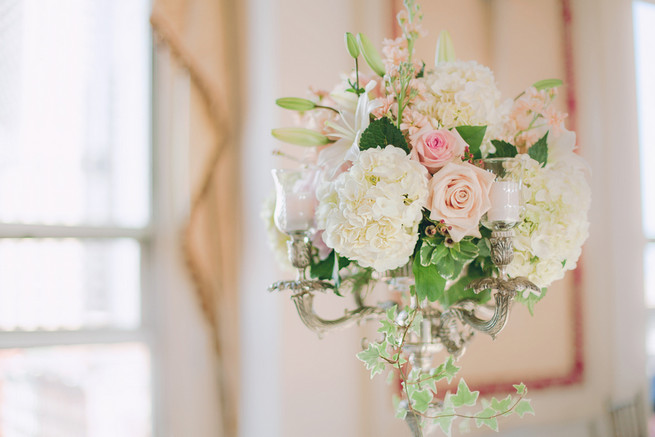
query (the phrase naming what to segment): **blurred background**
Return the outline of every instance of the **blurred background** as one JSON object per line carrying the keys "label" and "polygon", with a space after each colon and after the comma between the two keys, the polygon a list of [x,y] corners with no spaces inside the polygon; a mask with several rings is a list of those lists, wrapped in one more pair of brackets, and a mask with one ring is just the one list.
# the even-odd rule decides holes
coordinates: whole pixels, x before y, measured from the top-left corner
{"label": "blurred background", "polygon": [[[310,86],[329,91],[352,66],[343,42],[344,32],[364,32],[380,49],[382,39],[396,36],[395,15],[403,5],[395,0],[0,0],[0,437],[183,437],[410,436],[405,423],[393,417],[392,388],[381,378],[373,380],[355,356],[371,329],[357,327],[319,339],[302,325],[288,297],[266,293],[269,283],[291,275],[277,267],[260,214],[271,189],[270,168],[289,165],[271,153],[280,146],[270,135],[271,128],[292,125],[293,118],[273,104],[278,96],[306,97]],[[536,416],[500,420],[501,436],[583,436],[647,435],[646,423],[653,411],[651,386],[655,372],[655,119],[655,0],[423,0],[424,26],[429,33],[417,46],[418,55],[430,64],[440,30],[450,30],[458,58],[490,66],[505,98],[511,98],[539,79],[558,77],[566,82],[558,97],[592,171],[591,233],[577,270],[553,286],[532,316],[516,308],[507,329],[496,342],[478,338],[462,361],[468,382],[490,394],[522,380],[528,385]],[[628,405],[643,428],[636,434],[615,434],[611,412]],[[325,295],[316,305],[327,316],[339,315],[349,300]],[[481,429],[467,435],[487,435]]]}

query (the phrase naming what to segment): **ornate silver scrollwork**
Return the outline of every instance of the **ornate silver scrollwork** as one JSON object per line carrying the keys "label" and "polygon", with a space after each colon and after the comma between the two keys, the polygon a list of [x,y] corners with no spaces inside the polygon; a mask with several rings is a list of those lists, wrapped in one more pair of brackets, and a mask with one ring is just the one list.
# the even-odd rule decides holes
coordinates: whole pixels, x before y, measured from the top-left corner
{"label": "ornate silver scrollwork", "polygon": [[[524,277],[508,279],[506,269],[513,259],[512,230],[493,231],[490,240],[492,260],[499,270],[498,277],[487,277],[472,282],[470,286],[476,294],[486,290],[493,290],[495,305],[483,305],[473,300],[462,300],[443,310],[426,305],[420,308],[414,300],[412,307],[421,312],[423,317],[418,334],[411,333],[403,347],[412,366],[427,371],[432,367],[433,357],[444,348],[456,358],[460,357],[476,331],[488,334],[494,338],[503,330],[507,323],[512,302],[517,293],[527,290],[539,293],[539,288]],[[308,232],[299,232],[292,235],[288,245],[290,262],[299,270],[297,280],[278,281],[269,287],[269,291],[290,290],[295,307],[303,324],[320,336],[328,331],[345,328],[369,320],[383,318],[388,307],[397,303],[389,302],[375,306],[366,305],[358,288],[352,288],[356,308],[344,311],[344,316],[334,319],[321,318],[314,310],[314,293],[327,291],[335,288],[331,282],[306,279],[305,272],[311,261],[311,245]],[[383,278],[392,290],[408,292],[413,282],[410,264],[389,272]],[[418,436],[420,417],[409,411],[406,420],[414,436]],[[407,323],[407,312],[400,312],[397,319],[398,324]]]}

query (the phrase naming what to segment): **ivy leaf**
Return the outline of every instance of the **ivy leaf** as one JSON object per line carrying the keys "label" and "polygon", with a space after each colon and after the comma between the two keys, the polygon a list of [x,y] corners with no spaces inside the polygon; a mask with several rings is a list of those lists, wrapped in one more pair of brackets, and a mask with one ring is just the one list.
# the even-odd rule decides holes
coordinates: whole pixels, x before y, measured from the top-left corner
{"label": "ivy leaf", "polygon": [[455,412],[452,408],[450,409],[445,409],[434,419],[434,423],[438,425],[446,435],[446,436],[450,437],[452,434],[452,425],[455,418]]}
{"label": "ivy leaf", "polygon": [[498,431],[498,425],[497,418],[493,417],[496,413],[492,408],[487,407],[476,415],[475,421],[478,428],[483,427],[481,426],[485,425],[495,431]]}
{"label": "ivy leaf", "polygon": [[491,408],[493,409],[498,413],[507,413],[510,408],[512,404],[512,399],[511,395],[508,395],[507,397],[500,401],[494,397],[491,402]]}
{"label": "ivy leaf", "polygon": [[463,378],[459,381],[457,394],[452,396],[451,399],[454,407],[471,406],[475,405],[479,395],[479,391],[471,392],[468,386]]}
{"label": "ivy leaf", "polygon": [[439,270],[431,266],[425,267],[421,264],[419,257],[415,257],[412,268],[415,279],[415,290],[419,301],[422,301],[426,297],[432,302],[440,299],[443,295],[446,283],[446,279],[439,274],[437,270]]}
{"label": "ivy leaf", "polygon": [[397,334],[398,328],[396,324],[388,320],[381,320],[381,325],[378,329],[377,332],[386,334],[389,337],[395,337]]}
{"label": "ivy leaf", "polygon": [[437,392],[437,385],[436,387],[437,380],[434,375],[430,375],[430,377],[424,381],[425,386],[431,390],[435,393]]}
{"label": "ivy leaf", "polygon": [[[421,326],[423,319],[422,313],[418,312],[414,317],[412,324],[409,329],[409,332],[413,332],[417,335],[420,335],[421,330]],[[421,371],[417,369],[415,369],[419,372]]]}
{"label": "ivy leaf", "polygon": [[484,138],[486,132],[487,126],[459,126],[455,128],[462,138],[469,146],[469,150],[473,155],[474,159],[481,159],[482,155],[481,154],[480,147]]}
{"label": "ivy leaf", "polygon": [[371,380],[377,373],[381,373],[384,369],[384,363],[379,360],[380,354],[379,348],[375,344],[371,343],[366,350],[360,352],[355,356],[359,359],[365,363],[367,369],[371,371]]}
{"label": "ivy leaf", "polygon": [[514,157],[518,154],[517,148],[513,145],[507,142],[498,140],[491,140],[492,143],[496,149],[495,154],[494,152],[493,157],[497,158],[510,157]]}
{"label": "ivy leaf", "polygon": [[537,161],[542,164],[542,168],[546,165],[548,157],[548,150],[547,143],[548,131],[546,134],[538,140],[535,144],[530,147],[528,151],[528,155],[533,159]]}
{"label": "ivy leaf", "polygon": [[389,372],[386,379],[387,384],[390,385],[395,381],[395,377],[396,375],[394,371],[389,371]]}
{"label": "ivy leaf", "polygon": [[409,148],[406,140],[401,130],[397,127],[387,118],[383,117],[372,121],[367,128],[361,135],[359,146],[360,150],[365,150],[378,147],[384,148],[389,144],[402,149],[409,154]]}
{"label": "ivy leaf", "polygon": [[535,413],[528,399],[524,399],[519,402],[515,408],[515,412],[522,418],[525,414],[530,414],[535,415]]}
{"label": "ivy leaf", "polygon": [[432,402],[433,396],[432,391],[426,388],[422,390],[417,390],[412,393],[413,407],[416,410],[422,413],[425,413],[429,407],[431,400]]}
{"label": "ivy leaf", "polygon": [[454,364],[452,356],[449,356],[448,360],[444,363],[442,363],[439,367],[435,369],[431,372],[431,376],[433,376],[436,381],[446,378],[449,384],[460,369],[456,366]]}
{"label": "ivy leaf", "polygon": [[524,383],[520,383],[522,384],[514,385],[513,385],[518,395],[523,395],[527,394],[527,389]]}
{"label": "ivy leaf", "polygon": [[394,394],[392,398],[392,400],[394,407],[396,411],[396,418],[402,419],[403,420],[405,419],[409,409],[405,408],[405,407],[401,401],[400,397]]}

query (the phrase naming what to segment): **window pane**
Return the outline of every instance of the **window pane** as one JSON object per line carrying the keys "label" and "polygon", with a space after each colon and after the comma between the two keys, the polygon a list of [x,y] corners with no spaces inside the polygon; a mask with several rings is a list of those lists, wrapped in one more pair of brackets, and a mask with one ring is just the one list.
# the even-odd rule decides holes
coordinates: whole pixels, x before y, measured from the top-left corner
{"label": "window pane", "polygon": [[141,226],[149,221],[149,159],[150,47],[147,0],[3,0],[0,4],[0,206],[0,222]]}
{"label": "window pane", "polygon": [[636,1],[634,5],[635,49],[636,69],[637,77],[639,130],[640,140],[643,214],[644,232],[648,238],[655,238],[655,173],[650,167],[655,161],[655,131],[652,127],[655,123],[655,83],[652,79],[655,75],[655,55],[653,51],[655,44],[655,4],[646,2]]}
{"label": "window pane", "polygon": [[151,436],[149,390],[149,356],[146,348],[140,344],[124,344],[120,345],[89,345],[16,350],[0,350],[0,436],[5,437],[145,437]]}
{"label": "window pane", "polygon": [[0,239],[0,330],[47,330],[113,327],[126,329],[138,326],[140,317],[140,248],[138,242],[128,239],[86,240],[68,239]]}

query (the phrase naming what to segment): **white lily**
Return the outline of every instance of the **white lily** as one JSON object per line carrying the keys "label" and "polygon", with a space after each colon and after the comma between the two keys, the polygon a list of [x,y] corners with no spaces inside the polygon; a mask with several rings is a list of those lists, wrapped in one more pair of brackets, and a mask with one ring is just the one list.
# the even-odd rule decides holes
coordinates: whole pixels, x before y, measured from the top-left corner
{"label": "white lily", "polygon": [[369,125],[370,121],[370,113],[379,106],[379,103],[371,101],[368,94],[376,87],[377,83],[371,80],[365,87],[365,92],[358,97],[355,113],[343,111],[339,111],[341,116],[338,122],[328,122],[327,126],[336,131],[329,136],[340,138],[336,142],[320,152],[318,158],[318,165],[329,170],[327,175],[329,179],[333,178],[337,170],[347,161],[353,161],[359,156],[359,142],[361,135]]}

